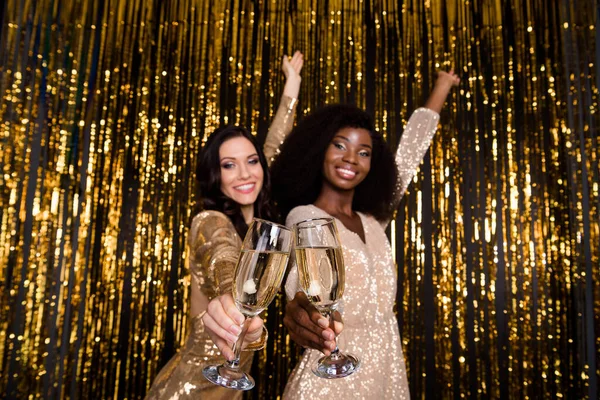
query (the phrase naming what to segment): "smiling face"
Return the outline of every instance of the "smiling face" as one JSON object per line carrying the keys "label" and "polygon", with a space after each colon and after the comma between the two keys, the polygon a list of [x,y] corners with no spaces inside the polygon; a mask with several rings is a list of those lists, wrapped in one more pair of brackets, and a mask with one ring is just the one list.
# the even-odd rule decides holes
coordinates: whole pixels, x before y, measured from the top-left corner
{"label": "smiling face", "polygon": [[334,189],[343,190],[353,190],[364,180],[370,171],[372,154],[372,140],[368,130],[361,128],[346,127],[336,133],[327,149],[323,165],[323,174],[325,181],[331,185]]}
{"label": "smiling face", "polygon": [[235,137],[226,141],[220,146],[219,153],[221,180],[221,192],[242,206],[252,206],[256,200],[263,186],[264,174],[257,151],[253,144],[247,139],[243,137]]}

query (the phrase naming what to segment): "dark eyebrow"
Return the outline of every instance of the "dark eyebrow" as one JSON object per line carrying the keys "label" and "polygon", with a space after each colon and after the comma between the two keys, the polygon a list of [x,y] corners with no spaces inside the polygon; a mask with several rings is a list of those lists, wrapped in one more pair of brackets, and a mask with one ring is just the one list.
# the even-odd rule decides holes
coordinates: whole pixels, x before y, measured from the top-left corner
{"label": "dark eyebrow", "polygon": [[[341,135],[337,135],[333,138],[336,139],[336,138],[344,140],[347,142],[350,142],[349,139]],[[373,149],[371,148],[373,147],[367,144],[360,144],[360,146],[365,147],[369,149]]]}
{"label": "dark eyebrow", "polygon": [[[231,160],[235,161],[236,159],[233,157],[224,157],[219,161],[221,162],[225,160]],[[252,154],[247,157],[248,159],[252,157],[258,156],[258,154],[256,153],[254,153]]]}

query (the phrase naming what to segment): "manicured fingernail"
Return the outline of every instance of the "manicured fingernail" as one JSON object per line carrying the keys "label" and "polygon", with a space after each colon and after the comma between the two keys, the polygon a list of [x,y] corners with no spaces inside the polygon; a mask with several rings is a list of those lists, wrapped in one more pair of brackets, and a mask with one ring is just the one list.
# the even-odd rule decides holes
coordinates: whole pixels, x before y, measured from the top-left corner
{"label": "manicured fingernail", "polygon": [[324,318],[320,318],[318,321],[319,326],[324,327],[322,328],[327,328],[329,325],[328,320]]}
{"label": "manicured fingernail", "polygon": [[236,325],[232,325],[230,328],[230,332],[237,336],[238,335],[241,333],[241,327]]}
{"label": "manicured fingernail", "polygon": [[243,324],[245,319],[244,318],[241,314],[240,316],[236,317],[236,321],[239,325]]}
{"label": "manicured fingernail", "polygon": [[326,347],[333,350],[335,347],[335,342],[329,341],[325,341],[324,344]]}
{"label": "manicured fingernail", "polygon": [[324,339],[325,339],[330,341],[334,339],[334,334],[328,331],[323,331],[323,335]]}

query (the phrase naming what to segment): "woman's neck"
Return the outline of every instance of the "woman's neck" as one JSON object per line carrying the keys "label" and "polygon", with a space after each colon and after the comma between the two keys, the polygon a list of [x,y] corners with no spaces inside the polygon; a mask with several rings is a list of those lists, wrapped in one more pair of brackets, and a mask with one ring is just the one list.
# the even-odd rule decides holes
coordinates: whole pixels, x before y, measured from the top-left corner
{"label": "woman's neck", "polygon": [[254,216],[254,204],[249,204],[251,205],[242,205],[240,208],[245,221],[248,226],[251,222]]}
{"label": "woman's neck", "polygon": [[341,190],[331,187],[328,183],[324,182],[319,195],[313,204],[333,216],[342,215],[353,216],[352,204],[354,194],[354,190]]}

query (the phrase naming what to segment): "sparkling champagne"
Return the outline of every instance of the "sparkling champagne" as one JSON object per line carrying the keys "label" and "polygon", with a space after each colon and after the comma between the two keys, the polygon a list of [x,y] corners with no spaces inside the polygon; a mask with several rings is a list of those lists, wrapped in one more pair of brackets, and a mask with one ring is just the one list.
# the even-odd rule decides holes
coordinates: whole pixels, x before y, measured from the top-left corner
{"label": "sparkling champagne", "polygon": [[335,309],[344,292],[344,287],[345,277],[342,251],[340,247],[298,247],[296,250],[296,257],[299,270],[300,283],[310,301],[319,311],[323,312],[331,309]]}
{"label": "sparkling champagne", "polygon": [[251,317],[256,315],[263,311],[271,302],[279,290],[289,257],[289,253],[272,251],[268,252],[249,250],[243,250],[240,255],[236,269],[233,285],[233,296],[237,306],[241,312],[247,316]]}

